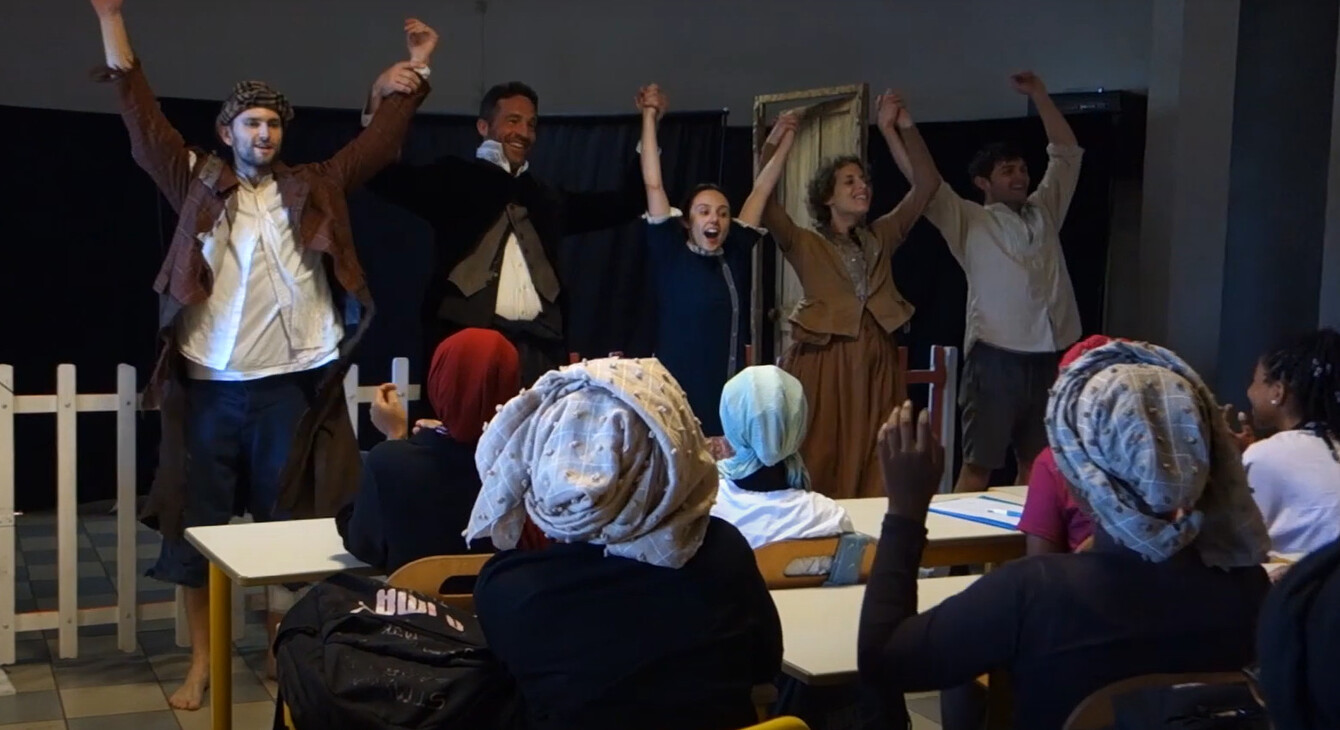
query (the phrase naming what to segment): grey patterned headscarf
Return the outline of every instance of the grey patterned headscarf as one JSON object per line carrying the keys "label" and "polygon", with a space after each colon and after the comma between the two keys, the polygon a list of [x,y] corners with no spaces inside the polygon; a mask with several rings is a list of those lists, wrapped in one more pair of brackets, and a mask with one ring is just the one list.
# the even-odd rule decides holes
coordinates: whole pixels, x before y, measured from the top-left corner
{"label": "grey patterned headscarf", "polygon": [[467,541],[489,536],[497,549],[515,548],[527,517],[548,537],[559,542],[584,542],[606,546],[606,554],[677,569],[694,556],[703,542],[717,488],[716,470],[699,426],[678,383],[658,360],[606,358],[572,365],[544,374],[534,387],[509,400],[485,429],[474,456],[483,482],[465,534]]}
{"label": "grey patterned headscarf", "polygon": [[[1071,485],[1072,492],[1113,539],[1152,561],[1164,561],[1189,545],[1196,548],[1206,566],[1227,568],[1262,564],[1266,559],[1269,541],[1262,517],[1251,495],[1238,451],[1214,397],[1193,369],[1169,350],[1150,344],[1117,341],[1089,352],[1061,371],[1048,404],[1047,431],[1059,469]],[[1181,508],[1183,514],[1175,519],[1169,516]]]}
{"label": "grey patterned headscarf", "polygon": [[247,109],[258,108],[270,109],[279,115],[285,125],[294,118],[293,108],[284,96],[264,82],[258,81],[243,81],[237,83],[229,96],[223,103],[216,120],[218,126],[227,126],[240,114]]}

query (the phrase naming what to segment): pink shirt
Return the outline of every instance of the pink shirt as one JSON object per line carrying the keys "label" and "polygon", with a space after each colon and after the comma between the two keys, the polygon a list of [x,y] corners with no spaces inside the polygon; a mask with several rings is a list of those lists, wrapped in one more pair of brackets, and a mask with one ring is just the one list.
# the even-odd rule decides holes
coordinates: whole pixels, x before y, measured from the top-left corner
{"label": "pink shirt", "polygon": [[1093,529],[1091,521],[1083,512],[1070,493],[1064,478],[1060,473],[1051,448],[1046,448],[1036,457],[1030,475],[1028,494],[1018,526],[1019,531],[1056,543],[1067,545],[1072,552],[1085,540],[1092,535]]}

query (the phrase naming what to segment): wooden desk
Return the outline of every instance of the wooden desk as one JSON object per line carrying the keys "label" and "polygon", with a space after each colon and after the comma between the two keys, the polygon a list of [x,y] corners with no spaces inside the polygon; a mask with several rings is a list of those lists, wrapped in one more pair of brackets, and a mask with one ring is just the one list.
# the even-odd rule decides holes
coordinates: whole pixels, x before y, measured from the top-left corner
{"label": "wooden desk", "polygon": [[[854,680],[857,673],[857,639],[860,611],[865,589],[864,585],[776,590],[771,592],[781,620],[784,645],[783,672],[809,685],[834,685]],[[947,598],[967,588],[979,576],[961,576],[918,580],[918,612],[927,611]]]}
{"label": "wooden desk", "polygon": [[232,730],[231,664],[232,646],[230,609],[233,582],[245,587],[316,581],[343,570],[371,574],[379,572],[349,554],[344,548],[333,518],[255,523],[242,523],[186,529],[185,536],[210,562],[209,580],[210,604],[211,717],[213,730]]}
{"label": "wooden desk", "polygon": [[[988,563],[1002,563],[1025,556],[1025,536],[1021,532],[931,512],[927,517],[928,539],[922,562],[923,567]],[[887,498],[862,498],[838,501],[848,511],[854,530],[878,538],[887,508]],[[945,494],[934,497],[935,502],[962,498],[971,494]]]}

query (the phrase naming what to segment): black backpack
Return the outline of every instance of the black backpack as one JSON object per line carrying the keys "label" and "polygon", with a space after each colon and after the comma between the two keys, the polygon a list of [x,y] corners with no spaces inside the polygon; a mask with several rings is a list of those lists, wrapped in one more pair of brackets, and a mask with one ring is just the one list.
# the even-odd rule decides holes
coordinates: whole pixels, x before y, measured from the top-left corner
{"label": "black backpack", "polygon": [[375,580],[340,573],[316,585],[288,612],[279,628],[275,645],[281,706],[287,705],[296,730],[422,730],[442,728],[521,730],[524,726],[524,712],[513,680],[487,647],[476,618],[416,592],[392,588]]}

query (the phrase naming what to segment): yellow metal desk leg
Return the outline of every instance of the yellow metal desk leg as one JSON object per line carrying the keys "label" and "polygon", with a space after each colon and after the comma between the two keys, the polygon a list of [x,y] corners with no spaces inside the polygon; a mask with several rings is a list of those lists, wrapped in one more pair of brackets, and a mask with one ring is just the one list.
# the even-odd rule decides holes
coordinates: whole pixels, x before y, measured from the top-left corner
{"label": "yellow metal desk leg", "polygon": [[232,730],[231,656],[231,600],[232,581],[217,565],[211,563],[209,573],[210,671],[212,730]]}

